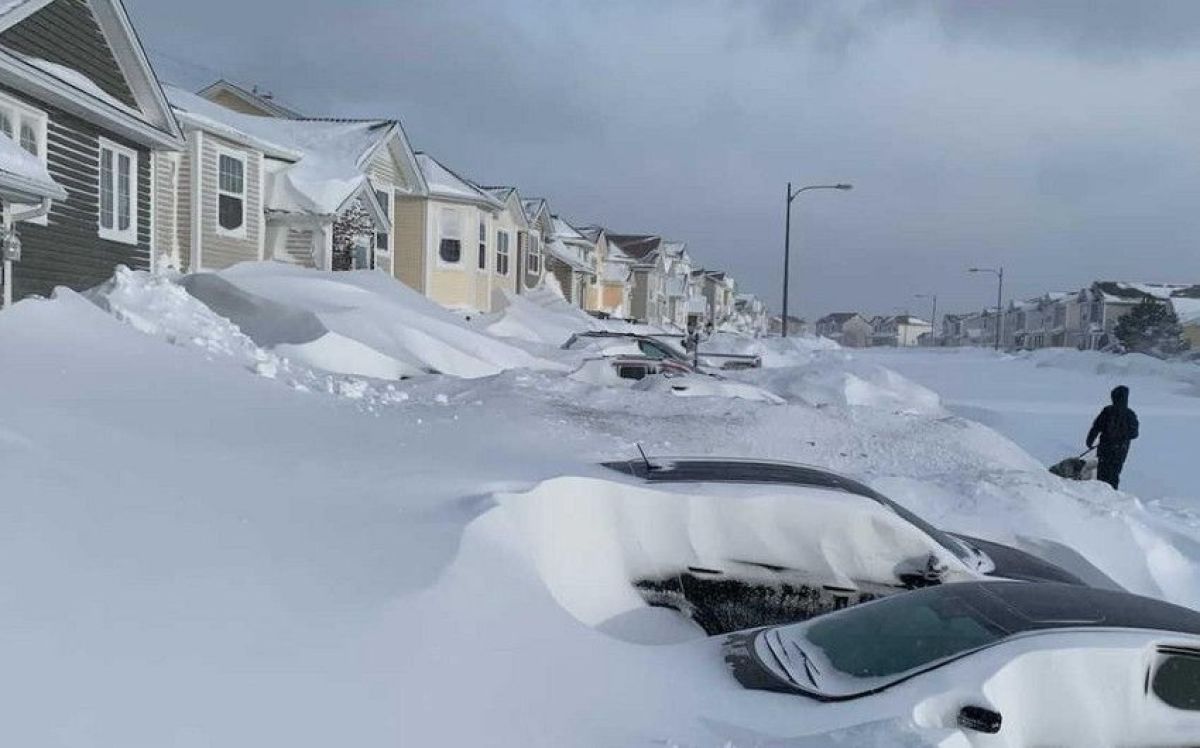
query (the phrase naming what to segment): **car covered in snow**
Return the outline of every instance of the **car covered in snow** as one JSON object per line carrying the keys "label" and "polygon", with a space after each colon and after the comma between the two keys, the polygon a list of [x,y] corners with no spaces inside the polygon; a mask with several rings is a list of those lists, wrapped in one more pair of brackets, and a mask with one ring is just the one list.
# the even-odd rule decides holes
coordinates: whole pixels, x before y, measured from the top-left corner
{"label": "car covered in snow", "polygon": [[631,580],[648,604],[678,609],[711,634],[776,623],[793,622],[905,591],[947,583],[994,579],[1085,584],[1077,575],[1025,551],[1002,544],[940,530],[892,500],[858,481],[821,468],[790,463],[717,458],[649,458],[605,463],[605,467],[655,487],[712,498],[745,503],[736,516],[745,527],[723,527],[721,537],[684,559]]}
{"label": "car covered in snow", "polygon": [[607,356],[622,355],[640,355],[659,360],[668,360],[691,367],[698,361],[701,369],[716,370],[735,370],[761,367],[761,358],[755,355],[743,354],[721,354],[701,352],[695,357],[682,348],[682,337],[662,335],[655,336],[607,331],[588,331],[574,334],[563,344],[562,349],[594,352]]}
{"label": "car covered in snow", "polygon": [[730,634],[723,642],[724,659],[744,688],[799,695],[825,702],[880,698],[883,692],[906,687],[914,693],[953,691],[949,698],[931,698],[918,708],[926,727],[958,728],[981,745],[1154,745],[1169,746],[1200,745],[1200,612],[1123,592],[1066,584],[989,581],[932,587],[823,615],[801,623]]}

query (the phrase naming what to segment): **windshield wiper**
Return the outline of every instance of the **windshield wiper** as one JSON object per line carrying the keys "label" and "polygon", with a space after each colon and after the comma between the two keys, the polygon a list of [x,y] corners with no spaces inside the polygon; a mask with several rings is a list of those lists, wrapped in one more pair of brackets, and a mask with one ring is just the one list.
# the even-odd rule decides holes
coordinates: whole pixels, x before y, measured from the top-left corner
{"label": "windshield wiper", "polygon": [[820,675],[820,670],[809,655],[793,641],[789,640],[788,644],[790,644],[792,648],[800,657],[806,673],[814,688],[818,688],[816,675]]}

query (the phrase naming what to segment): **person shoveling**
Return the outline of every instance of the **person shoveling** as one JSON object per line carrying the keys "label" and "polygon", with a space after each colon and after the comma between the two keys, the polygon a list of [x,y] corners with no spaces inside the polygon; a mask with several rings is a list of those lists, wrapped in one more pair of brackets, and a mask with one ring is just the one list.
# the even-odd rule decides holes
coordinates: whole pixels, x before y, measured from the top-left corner
{"label": "person shoveling", "polygon": [[[1122,385],[1113,389],[1111,393],[1112,404],[1103,408],[1095,420],[1086,438],[1087,450],[1079,456],[1066,459],[1049,468],[1051,472],[1061,477],[1078,480],[1089,480],[1095,478],[1107,483],[1115,489],[1119,487],[1120,475],[1127,457],[1131,441],[1139,437],[1139,423],[1136,413],[1128,407],[1129,388]],[[1094,449],[1098,458],[1095,462],[1086,458]]]}

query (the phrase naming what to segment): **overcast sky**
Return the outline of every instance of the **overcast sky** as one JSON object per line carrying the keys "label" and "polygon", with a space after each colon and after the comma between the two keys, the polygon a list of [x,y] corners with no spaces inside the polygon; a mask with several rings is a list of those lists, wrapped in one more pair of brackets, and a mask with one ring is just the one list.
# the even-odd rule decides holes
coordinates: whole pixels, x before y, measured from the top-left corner
{"label": "overcast sky", "polygon": [[994,278],[965,274],[968,265],[1004,265],[1015,297],[1081,287],[1095,278],[1200,283],[1200,3],[1111,0],[773,0],[458,1],[346,0],[125,0],[161,77],[194,89],[219,76],[267,88],[282,102],[313,115],[399,117],[413,144],[478,182],[517,185],[525,195],[546,196],[555,212],[576,223],[599,223],[617,231],[656,233],[687,241],[698,262],[733,272],[743,287],[779,308],[785,183],[853,182],[854,192],[806,192],[793,207],[793,308],[809,316],[839,310],[928,312],[915,293],[939,293],[940,312],[980,308],[995,297]]}

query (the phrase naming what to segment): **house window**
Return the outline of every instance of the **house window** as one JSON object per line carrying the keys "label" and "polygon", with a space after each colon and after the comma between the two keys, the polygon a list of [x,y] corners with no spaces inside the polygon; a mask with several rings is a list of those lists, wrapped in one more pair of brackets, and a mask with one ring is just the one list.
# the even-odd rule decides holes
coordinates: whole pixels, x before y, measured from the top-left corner
{"label": "house window", "polygon": [[101,238],[131,244],[137,244],[137,227],[134,213],[135,205],[134,197],[137,193],[137,152],[106,140],[100,139],[100,202],[99,233]]}
{"label": "house window", "polygon": [[41,159],[45,163],[45,150],[44,145],[48,119],[45,113],[8,97],[0,96],[0,131],[20,144],[22,148]]}
{"label": "house window", "polygon": [[[378,201],[383,208],[384,215],[389,226],[391,225],[393,209],[392,197],[389,191],[379,190],[375,192]],[[375,247],[378,252],[386,252],[390,251],[390,234],[381,232],[375,234]]]}
{"label": "house window", "polygon": [[530,274],[541,274],[541,256],[539,238],[532,234],[528,234],[528,240],[527,267]]}
{"label": "house window", "polygon": [[478,235],[479,239],[478,250],[478,268],[481,270],[487,270],[487,232],[485,220],[481,219],[478,226]]}
{"label": "house window", "polygon": [[218,157],[218,233],[230,236],[244,237],[246,232],[246,186],[245,182],[246,160],[244,156],[226,152],[221,152]]}
{"label": "house window", "polygon": [[506,276],[509,274],[509,263],[510,259],[509,244],[509,233],[502,231],[497,231],[497,248],[496,271],[499,275]]}
{"label": "house window", "polygon": [[462,217],[459,211],[449,208],[443,208],[440,213],[439,228],[439,258],[442,263],[449,264],[460,264],[462,257]]}

